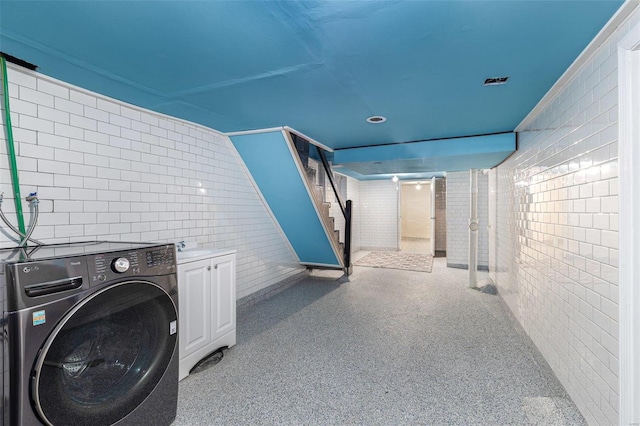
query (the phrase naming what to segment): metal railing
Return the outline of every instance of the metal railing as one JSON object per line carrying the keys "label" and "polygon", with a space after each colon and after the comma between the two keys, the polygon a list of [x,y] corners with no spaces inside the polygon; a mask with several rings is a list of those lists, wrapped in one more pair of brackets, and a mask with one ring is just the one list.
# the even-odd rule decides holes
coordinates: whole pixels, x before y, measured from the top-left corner
{"label": "metal railing", "polygon": [[[322,170],[317,170],[318,176],[313,173],[315,177],[314,181],[311,181],[310,172],[307,173],[308,183],[314,187],[319,185],[322,189],[322,194],[319,201],[321,203],[326,203],[326,193],[327,189],[326,181],[328,181],[336,201],[340,208],[341,215],[344,219],[344,229],[342,234],[344,239],[343,254],[343,262],[345,273],[348,275],[351,271],[351,238],[352,216],[352,204],[351,200],[344,201],[334,177],[331,167],[326,154],[323,149],[313,144],[296,134],[290,133],[292,139],[303,166],[307,171],[312,168],[310,165],[310,160],[322,165]],[[334,222],[325,221],[325,226],[334,226]]]}

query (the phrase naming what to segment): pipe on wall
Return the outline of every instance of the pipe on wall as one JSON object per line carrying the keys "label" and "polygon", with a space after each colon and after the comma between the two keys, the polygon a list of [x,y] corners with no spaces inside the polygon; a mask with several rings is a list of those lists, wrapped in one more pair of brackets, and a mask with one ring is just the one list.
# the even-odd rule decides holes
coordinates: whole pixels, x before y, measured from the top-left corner
{"label": "pipe on wall", "polygon": [[477,169],[470,169],[470,209],[469,232],[469,260],[468,264],[469,272],[469,288],[477,288],[477,274],[478,252],[478,232],[479,228],[477,210],[477,200],[478,192]]}
{"label": "pipe on wall", "polygon": [[431,180],[430,190],[431,192],[430,219],[431,223],[430,236],[430,250],[431,256],[435,256],[435,245],[436,223],[436,179],[434,175]]}
{"label": "pipe on wall", "polygon": [[22,201],[20,193],[20,189],[18,173],[15,150],[10,113],[9,93],[8,86],[6,61],[4,56],[0,54],[0,60],[2,71],[4,104],[5,114],[5,125],[7,133],[7,143],[14,199],[18,224],[18,228],[22,235],[26,234],[22,205]]}

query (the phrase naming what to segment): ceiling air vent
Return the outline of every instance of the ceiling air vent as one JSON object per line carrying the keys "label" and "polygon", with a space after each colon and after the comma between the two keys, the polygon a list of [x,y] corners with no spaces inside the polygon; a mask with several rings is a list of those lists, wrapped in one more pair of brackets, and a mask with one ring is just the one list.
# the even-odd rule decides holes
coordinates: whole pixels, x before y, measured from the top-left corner
{"label": "ceiling air vent", "polygon": [[506,83],[509,78],[507,75],[506,77],[488,78],[484,81],[484,86],[490,86],[501,85],[506,84]]}

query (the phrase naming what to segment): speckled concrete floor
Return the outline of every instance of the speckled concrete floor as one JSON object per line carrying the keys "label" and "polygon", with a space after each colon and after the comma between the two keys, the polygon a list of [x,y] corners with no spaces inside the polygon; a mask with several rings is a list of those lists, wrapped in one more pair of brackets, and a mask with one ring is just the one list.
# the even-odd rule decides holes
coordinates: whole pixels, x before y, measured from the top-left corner
{"label": "speckled concrete floor", "polygon": [[500,298],[466,288],[467,271],[446,268],[446,259],[439,258],[430,273],[356,267],[348,280],[310,278],[265,301],[238,313],[238,344],[227,352],[220,363],[180,382],[177,425],[334,425],[463,424],[512,425],[516,424],[563,425],[585,424],[583,419],[531,342],[513,321]]}

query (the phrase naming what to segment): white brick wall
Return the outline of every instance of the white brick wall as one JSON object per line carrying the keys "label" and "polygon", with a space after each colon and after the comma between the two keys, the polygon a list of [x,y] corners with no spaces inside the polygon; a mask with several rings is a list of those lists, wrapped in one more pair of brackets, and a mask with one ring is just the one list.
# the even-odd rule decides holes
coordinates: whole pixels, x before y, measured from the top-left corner
{"label": "white brick wall", "polygon": [[[470,188],[470,171],[447,173],[446,180],[446,207],[447,265],[468,267],[469,249]],[[478,196],[477,201],[479,226],[478,245],[478,268],[488,268],[488,176],[478,170]]]}
{"label": "white brick wall", "polygon": [[359,203],[360,237],[360,246],[365,249],[398,250],[399,235],[398,230],[398,185],[390,180],[382,181],[360,181]]}
{"label": "white brick wall", "polygon": [[[37,191],[41,202],[39,223],[32,237],[49,243],[94,239],[165,242],[193,241],[202,247],[238,249],[238,299],[300,272],[300,268],[256,193],[229,140],[214,130],[131,106],[10,65],[8,71],[9,89],[22,195]],[[16,223],[4,130],[0,135],[0,191],[6,192],[2,209]],[[12,244],[5,234],[0,234],[0,246],[8,246]],[[29,218],[27,203],[23,203],[27,222]]]}
{"label": "white brick wall", "polygon": [[519,150],[497,170],[497,193],[494,198],[497,210],[497,256],[494,274],[501,295],[548,362],[590,424],[618,424],[619,389],[618,258],[618,166],[617,158],[618,116],[617,42],[629,31],[630,23],[640,22],[638,9],[608,38],[543,109],[538,112],[519,135]]}

